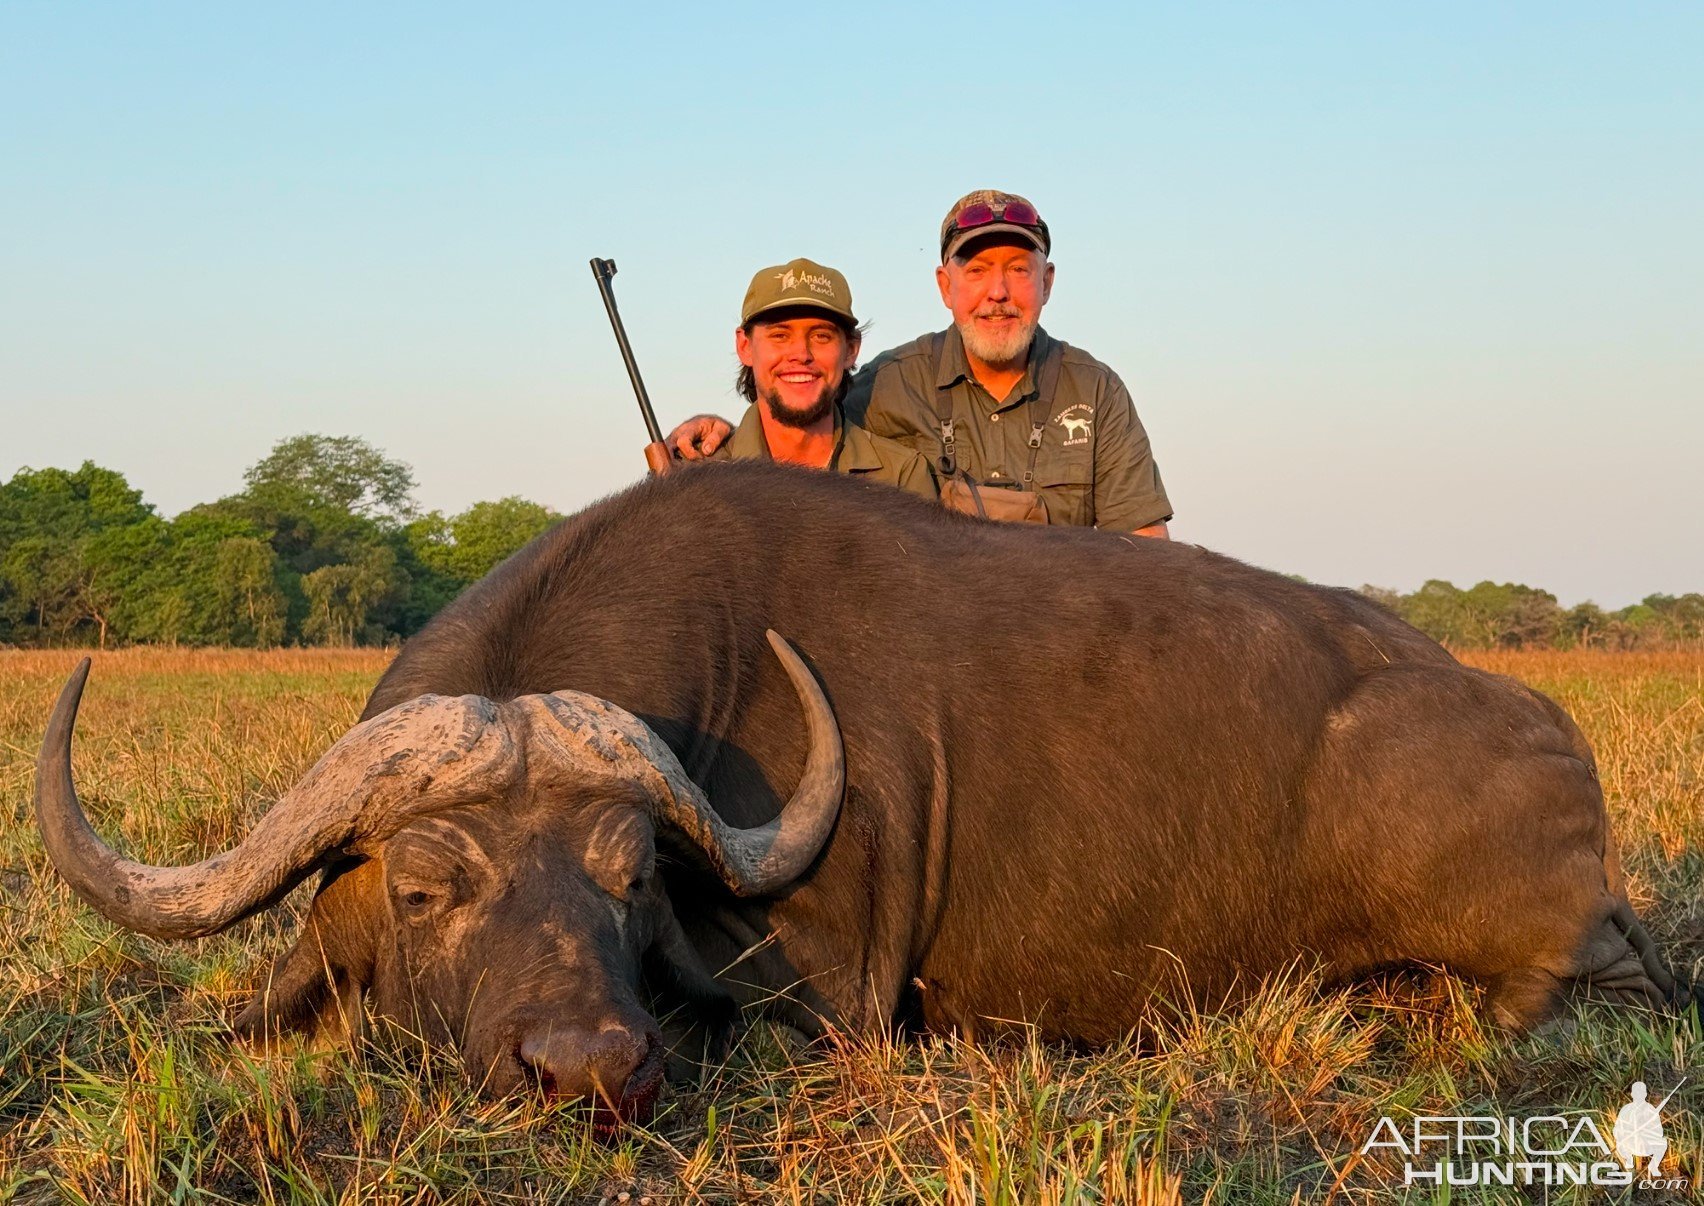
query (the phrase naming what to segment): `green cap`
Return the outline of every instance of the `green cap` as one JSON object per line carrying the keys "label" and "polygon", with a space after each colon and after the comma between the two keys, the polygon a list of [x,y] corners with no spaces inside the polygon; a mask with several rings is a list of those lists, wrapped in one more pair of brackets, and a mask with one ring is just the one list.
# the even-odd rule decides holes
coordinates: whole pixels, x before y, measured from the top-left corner
{"label": "green cap", "polygon": [[841,272],[800,257],[788,263],[763,269],[754,275],[745,295],[740,322],[744,325],[763,313],[783,308],[806,307],[822,310],[856,326],[849,286]]}

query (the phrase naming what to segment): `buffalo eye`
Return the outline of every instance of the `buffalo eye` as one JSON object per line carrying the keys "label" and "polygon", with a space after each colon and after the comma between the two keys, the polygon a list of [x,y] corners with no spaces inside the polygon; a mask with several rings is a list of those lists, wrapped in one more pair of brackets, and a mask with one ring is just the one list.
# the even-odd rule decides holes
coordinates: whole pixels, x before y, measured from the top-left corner
{"label": "buffalo eye", "polygon": [[653,873],[656,858],[654,832],[647,817],[635,810],[610,809],[599,819],[586,839],[582,855],[584,871],[602,892],[629,906],[642,898]]}
{"label": "buffalo eye", "polygon": [[606,879],[602,886],[607,893],[623,906],[631,906],[643,896],[647,878],[646,873],[642,870],[620,875],[613,878],[613,883]]}
{"label": "buffalo eye", "polygon": [[399,914],[406,920],[414,922],[423,920],[435,911],[444,896],[429,888],[418,885],[400,885],[392,892]]}

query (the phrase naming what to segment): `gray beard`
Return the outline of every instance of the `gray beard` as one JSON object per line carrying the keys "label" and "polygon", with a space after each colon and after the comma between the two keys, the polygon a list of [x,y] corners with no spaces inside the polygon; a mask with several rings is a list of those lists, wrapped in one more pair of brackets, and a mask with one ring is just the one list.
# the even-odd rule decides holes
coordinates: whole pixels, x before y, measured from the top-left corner
{"label": "gray beard", "polygon": [[804,410],[787,409],[782,403],[778,392],[766,392],[761,395],[774,421],[783,426],[798,429],[808,429],[830,414],[836,404],[843,400],[850,387],[851,373],[844,373],[838,387],[832,391],[826,388],[821,391],[816,401]]}
{"label": "gray beard", "polygon": [[1025,360],[1038,326],[1037,322],[1021,322],[1016,330],[1004,338],[987,337],[974,327],[974,318],[956,324],[967,352],[982,363],[994,367],[1017,366]]}

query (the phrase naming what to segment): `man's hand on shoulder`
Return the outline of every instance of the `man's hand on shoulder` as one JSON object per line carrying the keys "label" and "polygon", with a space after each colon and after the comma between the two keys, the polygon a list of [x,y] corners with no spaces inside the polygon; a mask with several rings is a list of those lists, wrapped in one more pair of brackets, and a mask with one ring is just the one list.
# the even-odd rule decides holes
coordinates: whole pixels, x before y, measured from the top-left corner
{"label": "man's hand on shoulder", "polygon": [[724,444],[732,432],[732,425],[717,415],[703,414],[685,420],[669,433],[665,442],[672,456],[685,461],[691,461],[708,458]]}

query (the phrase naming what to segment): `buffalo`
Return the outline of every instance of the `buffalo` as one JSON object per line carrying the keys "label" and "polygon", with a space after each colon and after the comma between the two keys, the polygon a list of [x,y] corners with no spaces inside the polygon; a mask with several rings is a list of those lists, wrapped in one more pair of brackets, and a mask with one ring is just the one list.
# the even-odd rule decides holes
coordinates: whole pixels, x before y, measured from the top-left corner
{"label": "buffalo", "polygon": [[275,903],[316,869],[322,878],[298,937],[235,1024],[249,1038],[351,1026],[366,1012],[459,1048],[471,1073],[495,1093],[527,1087],[594,1099],[607,1117],[647,1117],[664,1074],[657,1002],[686,1003],[713,1020],[756,1005],[805,1032],[904,1026],[977,1034],[1021,1022],[1050,1037],[1109,1042],[1177,993],[1216,1006],[1303,957],[1337,981],[1408,964],[1441,965],[1482,984],[1491,1020],[1516,1031],[1544,1020],[1569,991],[1656,1007],[1689,1001],[1629,906],[1590,747],[1560,707],[1516,681],[1465,667],[1431,640],[1355,593],[1306,584],[1188,545],[975,520],[855,479],[764,464],[711,464],[636,485],[565,520],[470,588],[403,647],[350,732],[232,850],[187,868],[154,868],[123,860],[94,834],[75,799],[69,749],[86,663],[62,693],[38,761],[37,815],[52,861],[81,897],[121,926],[166,938],[213,933]]}

